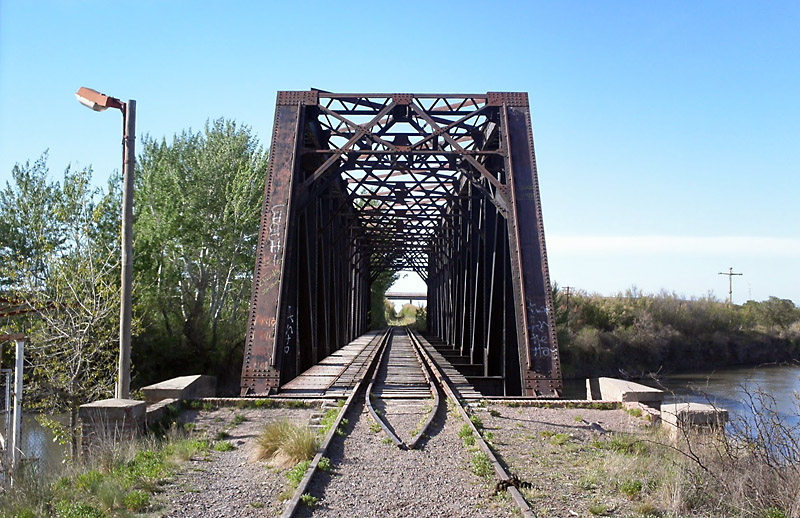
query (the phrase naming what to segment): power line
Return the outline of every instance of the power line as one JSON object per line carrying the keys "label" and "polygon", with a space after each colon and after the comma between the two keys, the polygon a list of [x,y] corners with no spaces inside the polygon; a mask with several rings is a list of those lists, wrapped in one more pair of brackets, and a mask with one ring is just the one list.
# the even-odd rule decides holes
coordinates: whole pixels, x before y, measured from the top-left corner
{"label": "power line", "polygon": [[729,304],[733,305],[732,300],[732,277],[735,276],[741,276],[744,274],[740,273],[734,273],[732,267],[730,267],[728,272],[720,272],[717,274],[721,275],[725,275],[729,277]]}

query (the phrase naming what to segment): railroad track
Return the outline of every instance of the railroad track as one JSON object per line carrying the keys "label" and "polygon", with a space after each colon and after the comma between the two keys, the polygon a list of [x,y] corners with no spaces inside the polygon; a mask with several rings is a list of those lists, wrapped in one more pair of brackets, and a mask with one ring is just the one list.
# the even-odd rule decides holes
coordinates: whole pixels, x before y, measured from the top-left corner
{"label": "railroad track", "polygon": [[[338,427],[344,417],[358,410],[354,403],[359,395],[363,394],[371,417],[398,448],[405,450],[421,448],[424,438],[441,406],[450,400],[465,424],[471,428],[476,445],[491,461],[497,482],[496,490],[507,491],[524,517],[536,517],[517,487],[516,477],[511,476],[482,437],[470,418],[469,409],[437,360],[443,361],[435,350],[423,337],[406,328],[390,328],[381,337],[380,351],[376,354],[363,379],[356,385],[324,440],[322,445],[283,513],[281,518],[291,518],[299,509],[302,495],[307,492],[320,460],[326,454]],[[413,430],[409,430],[409,422],[417,423]]]}
{"label": "railroad track", "polygon": [[[407,329],[394,328],[382,352],[367,391],[366,405],[371,416],[396,446],[402,449],[415,449],[428,430],[440,405],[439,391],[436,384],[412,339],[411,333]],[[411,436],[409,441],[402,440],[401,435]]]}

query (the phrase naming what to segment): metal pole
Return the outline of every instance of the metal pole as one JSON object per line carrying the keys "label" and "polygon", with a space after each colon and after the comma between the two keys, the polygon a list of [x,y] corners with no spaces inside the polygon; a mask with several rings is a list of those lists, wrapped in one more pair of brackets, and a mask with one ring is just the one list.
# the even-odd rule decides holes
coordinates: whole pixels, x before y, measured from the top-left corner
{"label": "metal pole", "polygon": [[133,233],[132,227],[133,219],[133,203],[135,152],[135,118],[136,100],[129,100],[123,107],[123,183],[121,239],[122,243],[120,329],[120,348],[117,385],[115,394],[117,398],[128,399],[130,390],[130,362],[131,340],[132,302],[132,287]]}
{"label": "metal pole", "polygon": [[13,418],[10,449],[11,453],[11,461],[12,483],[13,485],[13,473],[19,466],[19,455],[21,451],[21,424],[22,408],[21,410],[22,398],[23,368],[24,346],[24,340],[16,340],[16,357],[14,379],[14,395]]}

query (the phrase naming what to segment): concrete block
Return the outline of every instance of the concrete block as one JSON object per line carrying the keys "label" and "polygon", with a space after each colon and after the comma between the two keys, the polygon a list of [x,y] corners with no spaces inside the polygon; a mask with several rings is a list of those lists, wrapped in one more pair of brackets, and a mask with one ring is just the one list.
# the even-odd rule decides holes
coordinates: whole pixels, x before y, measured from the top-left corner
{"label": "concrete block", "polygon": [[591,401],[594,400],[601,400],[602,398],[599,385],[598,378],[586,378],[586,388],[587,394],[586,399]]}
{"label": "concrete block", "polygon": [[207,375],[190,375],[175,378],[142,388],[146,403],[150,405],[164,399],[196,399],[208,397],[214,397],[216,394],[216,377]]}
{"label": "concrete block", "polygon": [[660,403],[664,398],[664,391],[640,384],[628,381],[612,378],[602,377],[597,380],[601,396],[601,399],[624,402],[655,403]]}
{"label": "concrete block", "polygon": [[166,416],[170,405],[180,405],[180,400],[173,398],[168,398],[148,406],[146,410],[146,425],[149,427],[154,425],[160,421]]}
{"label": "concrete block", "polygon": [[713,428],[722,426],[728,421],[728,410],[708,404],[698,403],[671,403],[661,405],[661,418],[663,425],[675,430]]}
{"label": "concrete block", "polygon": [[114,443],[120,440],[129,439],[144,431],[146,408],[145,402],[134,400],[112,398],[86,404],[79,407],[79,417],[81,421],[81,442],[82,450],[86,451],[95,445],[103,442]]}

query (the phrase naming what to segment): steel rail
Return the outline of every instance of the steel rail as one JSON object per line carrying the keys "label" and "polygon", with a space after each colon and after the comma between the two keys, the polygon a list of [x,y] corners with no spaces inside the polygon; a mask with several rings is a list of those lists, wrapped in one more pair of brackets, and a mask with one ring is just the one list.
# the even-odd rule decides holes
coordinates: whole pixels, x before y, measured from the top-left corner
{"label": "steel rail", "polygon": [[[439,392],[434,381],[429,374],[425,364],[416,349],[412,346],[421,370],[425,378],[428,383],[431,394],[434,401],[433,406],[419,431],[406,443],[396,434],[389,424],[375,409],[372,402],[373,397],[373,388],[383,361],[383,356],[389,347],[382,349],[381,356],[378,366],[373,373],[373,377],[367,390],[366,404],[370,415],[397,447],[403,450],[415,449],[431,425],[440,404]],[[379,396],[374,396],[377,400]]]}
{"label": "steel rail", "polygon": [[316,454],[297,487],[292,497],[288,502],[280,518],[292,518],[297,511],[300,505],[302,495],[306,493],[312,479],[318,468],[320,460],[326,455],[329,447],[345,415],[349,412],[356,397],[363,387],[363,383],[366,378],[371,377],[371,371],[375,371],[378,364],[377,359],[382,356],[391,335],[391,327],[380,337],[381,343],[379,347],[380,350],[372,359],[364,377],[356,383],[326,435]]}
{"label": "steel rail", "polygon": [[[453,401],[463,421],[470,427],[473,436],[480,449],[491,460],[497,479],[504,482],[510,482],[514,479],[499,460],[493,451],[485,441],[472,421],[464,403],[457,390],[452,387],[450,381],[442,370],[430,356],[414,331],[407,329],[413,345],[417,348],[448,398]],[[517,487],[509,483],[505,488],[525,518],[536,518],[536,515]]]}

